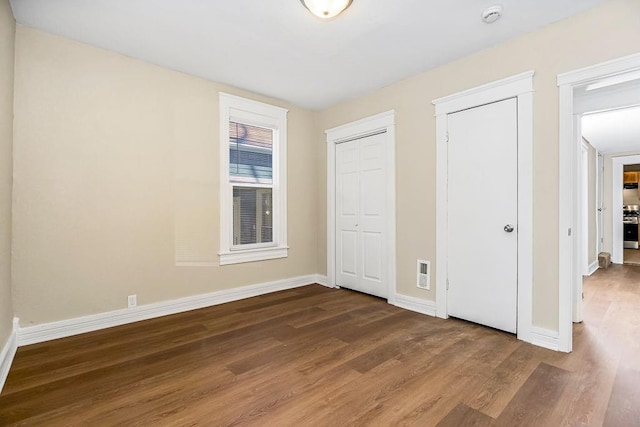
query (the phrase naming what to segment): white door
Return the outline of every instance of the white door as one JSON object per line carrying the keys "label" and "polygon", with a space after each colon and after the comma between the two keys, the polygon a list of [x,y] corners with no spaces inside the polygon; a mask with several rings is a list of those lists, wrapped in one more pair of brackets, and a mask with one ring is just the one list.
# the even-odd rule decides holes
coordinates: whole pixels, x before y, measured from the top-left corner
{"label": "white door", "polygon": [[597,224],[597,254],[600,254],[603,250],[603,212],[604,208],[603,199],[603,194],[604,160],[602,154],[598,152],[597,155],[596,186],[597,186],[596,192]]}
{"label": "white door", "polygon": [[510,332],[515,333],[517,326],[517,172],[517,100],[513,98],[448,115],[448,279],[447,310],[449,315]]}
{"label": "white door", "polygon": [[[582,249],[581,276],[587,276],[589,271],[589,246],[590,242],[589,223],[590,214],[589,207],[589,148],[585,144],[581,144],[581,204],[580,208],[581,226],[581,241]],[[582,290],[580,290],[580,295],[582,295]]]}
{"label": "white door", "polygon": [[385,211],[386,172],[385,167],[384,148],[385,134],[379,134],[336,145],[336,285],[385,298],[387,297],[386,266],[383,257],[386,252]]}

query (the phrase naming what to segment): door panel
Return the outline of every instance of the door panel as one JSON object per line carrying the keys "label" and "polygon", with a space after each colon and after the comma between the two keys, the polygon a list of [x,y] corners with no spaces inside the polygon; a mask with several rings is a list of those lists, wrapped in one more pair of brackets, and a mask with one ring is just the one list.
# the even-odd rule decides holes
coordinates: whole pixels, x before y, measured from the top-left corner
{"label": "door panel", "polygon": [[383,209],[382,209],[384,201],[384,192],[380,189],[384,189],[383,174],[384,171],[381,169],[375,170],[363,171],[361,175],[362,177],[362,192],[363,196],[362,203],[362,214],[369,217],[379,216],[382,215]]}
{"label": "door panel", "polygon": [[[449,142],[448,147],[448,276],[449,284],[447,309],[449,315],[515,333],[517,320],[517,105],[516,98],[498,102],[448,115]],[[512,232],[505,232],[506,225],[514,226]]]}
{"label": "door panel", "polygon": [[342,231],[341,246],[343,256],[342,257],[342,263],[340,271],[344,274],[355,276],[357,271],[357,233],[354,231]]}
{"label": "door panel", "polygon": [[357,214],[358,196],[358,151],[353,147],[345,147],[341,152],[341,160],[338,166],[338,171],[340,178],[339,183],[338,194],[340,198],[340,203],[338,203],[339,211],[340,216],[344,217],[349,216],[355,218]]}
{"label": "door panel", "polygon": [[363,277],[370,280],[382,281],[381,272],[381,248],[382,244],[381,233],[364,232],[363,235],[364,262]]}
{"label": "door panel", "polygon": [[336,148],[336,258],[336,277],[337,285],[383,297],[387,297],[387,285],[383,279],[386,275],[386,263],[383,258],[386,249],[385,214],[385,181],[384,134],[338,144]]}

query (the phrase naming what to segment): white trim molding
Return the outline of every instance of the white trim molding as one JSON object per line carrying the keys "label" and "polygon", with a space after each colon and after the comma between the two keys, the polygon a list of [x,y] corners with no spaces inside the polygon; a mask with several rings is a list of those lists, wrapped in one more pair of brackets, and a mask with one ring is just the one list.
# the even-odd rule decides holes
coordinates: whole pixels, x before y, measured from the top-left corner
{"label": "white trim molding", "polygon": [[[612,193],[612,199],[611,214],[612,218],[623,218],[623,209],[624,199],[623,194],[624,176],[624,166],[634,164],[640,164],[640,155],[632,155],[630,156],[621,156],[612,158],[612,170],[611,175]],[[624,260],[624,227],[622,221],[612,220],[612,247],[611,262],[617,264],[623,264]]]}
{"label": "white trim molding", "polygon": [[599,263],[597,259],[596,261],[595,261],[589,265],[587,273],[588,276],[590,276],[595,273],[598,269],[599,267]]}
{"label": "white trim molding", "polygon": [[436,141],[437,147],[436,174],[436,313],[438,317],[447,319],[448,239],[448,155],[447,140],[448,114],[511,98],[517,98],[518,118],[518,262],[517,338],[532,343],[533,265],[533,81],[534,71],[528,71],[523,73],[442,98],[433,101],[436,111]]}
{"label": "white trim molding", "polygon": [[505,99],[516,97],[521,94],[529,93],[533,91],[532,82],[534,71],[528,71],[523,73],[499,80],[431,101],[435,106],[436,112],[436,116],[460,111]]}
{"label": "white trim molding", "polygon": [[640,70],[640,53],[613,60],[561,74],[556,77],[559,88],[559,253],[558,259],[559,271],[558,283],[559,313],[559,329],[558,346],[560,351],[571,352],[572,346],[573,312],[581,313],[581,309],[573,306],[582,304],[581,298],[574,298],[582,284],[582,271],[580,267],[580,244],[581,238],[579,194],[580,190],[580,139],[576,127],[576,120],[574,108],[574,89],[612,76]]}
{"label": "white trim molding", "polygon": [[560,350],[559,341],[559,334],[558,332],[534,326],[531,329],[531,338],[530,342],[531,344],[546,348],[551,350],[558,351]]}
{"label": "white trim molding", "polygon": [[0,352],[0,393],[3,388],[9,373],[9,371],[16,353],[18,345],[18,325],[19,323],[18,318],[13,318],[13,327],[12,331],[3,347],[2,352]]}
{"label": "white trim molding", "polygon": [[388,260],[386,283],[387,281],[387,299],[390,304],[394,304],[396,292],[396,196],[395,192],[396,178],[395,151],[395,111],[391,110],[334,128],[325,131],[327,139],[327,286],[336,287],[336,250],[335,246],[336,224],[335,212],[336,206],[335,176],[336,168],[335,162],[336,144],[365,137],[371,135],[382,133],[386,135],[385,147],[386,169],[388,174],[385,191],[386,195],[387,217],[385,228],[388,234],[387,243],[387,252],[383,258]]}
{"label": "white trim molding", "polygon": [[[288,257],[287,229],[287,109],[220,92],[219,95],[220,113],[220,241],[219,264],[226,265]],[[229,121],[240,122],[273,130],[272,173],[272,183],[266,186],[262,184],[249,184],[231,183],[229,171]],[[247,186],[272,189],[273,242],[237,246],[233,240],[233,186]]]}
{"label": "white trim molding", "polygon": [[289,246],[281,246],[275,247],[271,247],[259,248],[225,252],[220,252],[220,265],[226,265],[267,260],[271,259],[286,258],[288,255]]}
{"label": "white trim molding", "polygon": [[314,274],[259,284],[224,290],[145,305],[59,321],[22,328],[18,329],[18,345],[22,346],[94,331],[173,314],[217,305],[270,293],[304,286],[317,283],[319,276]]}
{"label": "white trim molding", "polygon": [[330,286],[328,283],[327,277],[326,275],[316,274],[315,277],[315,283],[331,288],[338,288],[335,286]]}
{"label": "white trim molding", "polygon": [[436,315],[436,303],[433,301],[426,300],[413,297],[401,294],[396,294],[395,299],[394,305],[400,308],[435,317]]}
{"label": "white trim molding", "polygon": [[558,86],[571,85],[577,85],[575,84],[585,85],[601,79],[624,73],[640,70],[640,53],[634,54],[575,70],[564,73],[558,75],[557,80]]}

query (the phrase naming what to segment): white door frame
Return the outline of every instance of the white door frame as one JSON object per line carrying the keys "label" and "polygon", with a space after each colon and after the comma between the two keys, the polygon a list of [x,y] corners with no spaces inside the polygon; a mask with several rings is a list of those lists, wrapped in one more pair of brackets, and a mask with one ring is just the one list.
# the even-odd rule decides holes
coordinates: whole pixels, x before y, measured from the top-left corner
{"label": "white door frame", "polygon": [[580,178],[579,162],[580,150],[574,130],[574,89],[609,76],[640,70],[640,53],[558,75],[557,82],[559,89],[559,254],[558,262],[559,272],[559,349],[569,353],[572,349],[572,319],[574,296],[582,282],[579,250],[580,226],[578,197]]}
{"label": "white door frame", "polygon": [[386,279],[388,291],[387,301],[391,304],[395,304],[396,298],[396,224],[395,169],[395,110],[385,112],[324,131],[327,137],[327,284],[332,287],[336,286],[336,194],[336,144],[366,137],[375,134],[384,133],[386,137],[385,144],[386,172],[386,223],[385,227],[387,252],[384,257],[388,262]]}
{"label": "white door frame", "polygon": [[442,98],[433,101],[436,111],[436,139],[437,149],[436,182],[436,316],[443,318],[448,318],[447,306],[448,226],[447,221],[448,203],[447,199],[448,183],[447,118],[448,114],[498,101],[516,97],[518,106],[518,260],[517,335],[518,339],[544,346],[548,346],[534,336],[532,321],[532,294],[533,260],[532,256],[533,196],[532,172],[533,150],[533,70]]}
{"label": "white door frame", "polygon": [[[589,206],[588,202],[589,198],[589,148],[586,143],[581,143],[581,200],[580,204],[581,208],[581,223],[582,227],[581,232],[582,237],[581,241],[582,261],[582,276],[589,275],[589,238]],[[577,134],[580,135],[581,131]]]}
{"label": "white door frame", "polygon": [[623,184],[624,180],[623,176],[624,170],[624,166],[634,164],[640,164],[640,155],[633,155],[629,156],[612,157],[612,210],[612,262],[618,264],[623,264],[624,260],[624,249],[623,245],[624,241],[623,235],[624,229],[621,219],[623,216]]}
{"label": "white door frame", "polygon": [[582,322],[582,297],[583,291],[582,286],[582,277],[589,268],[584,266],[587,262],[588,255],[584,252],[588,252],[588,210],[585,206],[585,192],[583,186],[588,184],[588,175],[585,180],[584,158],[586,149],[586,155],[588,161],[588,147],[584,144],[582,134],[582,114],[573,114],[573,135],[576,140],[579,147],[578,157],[575,164],[576,170],[579,177],[578,189],[575,195],[576,199],[574,205],[578,207],[577,216],[578,222],[576,226],[581,232],[575,231],[576,236],[576,252],[579,258],[576,261],[576,270],[573,275],[579,276],[581,279],[575,282],[575,287],[572,291],[572,322],[577,323]]}

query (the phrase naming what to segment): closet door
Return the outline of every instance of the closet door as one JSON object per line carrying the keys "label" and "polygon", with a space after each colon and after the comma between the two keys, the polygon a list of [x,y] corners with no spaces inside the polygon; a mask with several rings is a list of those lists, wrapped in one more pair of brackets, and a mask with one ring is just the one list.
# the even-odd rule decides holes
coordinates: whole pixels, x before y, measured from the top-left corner
{"label": "closet door", "polygon": [[517,328],[517,309],[518,211],[517,200],[518,166],[517,99],[509,99],[448,115],[448,255],[448,288],[447,309],[449,315],[514,333]]}
{"label": "closet door", "polygon": [[383,279],[386,275],[386,263],[383,257],[386,252],[387,234],[385,227],[386,200],[385,195],[385,185],[386,175],[384,154],[384,133],[338,144],[336,150],[336,278],[338,286],[387,298],[387,285]]}

